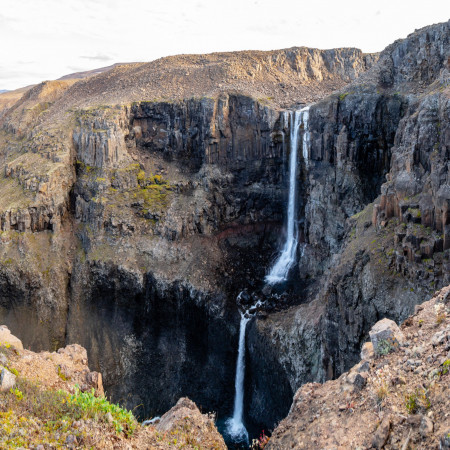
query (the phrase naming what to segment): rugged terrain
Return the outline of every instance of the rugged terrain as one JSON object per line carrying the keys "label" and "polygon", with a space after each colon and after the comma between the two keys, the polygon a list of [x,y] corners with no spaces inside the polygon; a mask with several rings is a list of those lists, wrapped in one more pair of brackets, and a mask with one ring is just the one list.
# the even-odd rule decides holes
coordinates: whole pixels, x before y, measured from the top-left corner
{"label": "rugged terrain", "polygon": [[[74,342],[86,346],[93,369],[103,374],[105,388],[115,401],[122,400],[144,418],[167,411],[182,396],[188,396],[205,409],[217,411],[221,419],[231,414],[239,318],[235,298],[244,289],[253,300],[264,296],[268,305],[247,327],[246,420],[256,427],[270,427],[287,414],[294,392],[304,383],[336,378],[358,361],[361,347],[374,323],[386,316],[401,322],[435,290],[449,283],[448,175],[449,127],[449,22],[421,29],[374,55],[365,55],[357,49],[316,50],[302,47],[270,52],[248,52],[175,56],[144,64],[121,65],[86,79],[50,81],[33,87],[13,103],[0,100],[0,227],[0,319],[33,350],[52,350]],[[288,187],[289,117],[285,110],[311,103],[308,131],[311,137],[298,154],[298,196],[299,260],[287,284],[271,291],[261,283],[283,240],[283,224]]]}
{"label": "rugged terrain", "polygon": [[77,344],[69,345],[54,352],[37,353],[24,349],[21,341],[11,333],[6,326],[0,326],[0,448],[27,448],[39,450],[55,448],[136,449],[202,448],[219,450],[227,447],[214,425],[214,418],[201,414],[195,404],[187,398],[180,399],[174,407],[160,418],[147,425],[138,423],[130,412],[108,402],[104,396],[101,374],[89,370],[86,350]]}
{"label": "rugged terrain", "polygon": [[[288,416],[276,428],[266,449],[309,449],[313,448],[360,449],[376,448],[397,449],[450,449],[450,382],[450,287],[445,287],[430,300],[416,307],[414,314],[405,320],[400,329],[385,319],[377,323],[370,332],[372,342],[365,345],[361,354],[362,360],[336,380],[323,383],[309,383],[302,386],[296,393]],[[383,339],[376,339],[383,332]]]}

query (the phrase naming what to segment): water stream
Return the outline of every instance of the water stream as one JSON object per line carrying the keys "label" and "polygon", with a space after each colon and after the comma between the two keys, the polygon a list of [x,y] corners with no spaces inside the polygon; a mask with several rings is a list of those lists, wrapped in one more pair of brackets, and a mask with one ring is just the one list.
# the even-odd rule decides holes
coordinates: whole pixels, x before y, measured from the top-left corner
{"label": "water stream", "polygon": [[251,317],[246,317],[246,313],[241,313],[238,353],[236,368],[235,385],[235,389],[234,410],[233,415],[227,422],[227,432],[233,442],[242,442],[249,443],[249,438],[248,433],[243,421],[244,403],[244,389],[245,367],[245,338],[246,326]]}
{"label": "water stream", "polygon": [[298,141],[300,125],[303,125],[305,131],[303,137],[303,157],[307,166],[308,162],[308,156],[310,135],[308,130],[309,106],[294,112],[290,111],[290,122],[291,128],[290,132],[289,191],[289,195],[287,213],[287,230],[286,241],[278,258],[265,278],[267,283],[273,285],[286,280],[291,267],[295,262],[295,258],[297,247],[297,230],[295,225],[296,209],[296,187],[297,159]]}

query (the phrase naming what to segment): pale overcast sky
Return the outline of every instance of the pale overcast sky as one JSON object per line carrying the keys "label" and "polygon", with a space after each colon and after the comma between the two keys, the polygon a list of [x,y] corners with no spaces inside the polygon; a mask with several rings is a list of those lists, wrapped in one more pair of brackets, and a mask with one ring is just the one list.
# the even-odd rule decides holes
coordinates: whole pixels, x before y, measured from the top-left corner
{"label": "pale overcast sky", "polygon": [[164,56],[182,53],[203,53],[249,49],[266,50],[302,46],[322,48],[345,47],[357,47],[366,52],[380,51],[396,39],[404,37],[415,29],[431,24],[448,20],[450,16],[450,0],[442,0],[244,0],[139,0],[129,1],[107,0],[0,0],[0,89],[13,89],[49,79],[55,79],[66,74],[105,66],[118,62],[149,61]]}

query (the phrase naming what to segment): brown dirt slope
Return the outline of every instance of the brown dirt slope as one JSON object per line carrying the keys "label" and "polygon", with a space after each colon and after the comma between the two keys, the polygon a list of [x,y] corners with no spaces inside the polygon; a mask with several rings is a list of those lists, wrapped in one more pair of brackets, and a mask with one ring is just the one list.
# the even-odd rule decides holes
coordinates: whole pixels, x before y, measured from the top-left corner
{"label": "brown dirt slope", "polygon": [[284,106],[314,101],[352,81],[369,68],[377,58],[377,55],[364,55],[360,50],[350,48],[327,50],[321,50],[302,47],[270,51],[249,51],[195,55],[181,55],[162,58],[152,62],[121,65],[109,71],[79,82],[65,95],[64,104],[83,106],[103,104],[129,103],[135,101],[175,100],[193,97],[216,96],[222,91],[239,91],[272,103]]}
{"label": "brown dirt slope", "polygon": [[275,429],[267,449],[314,449],[318,448],[335,449],[367,449],[374,448],[397,449],[450,449],[450,285],[437,293],[432,299],[416,307],[416,312],[400,326],[406,340],[402,346],[385,347],[381,355],[368,351],[362,355],[364,359],[338,379],[321,384],[317,383],[307,383],[297,391],[289,414]]}

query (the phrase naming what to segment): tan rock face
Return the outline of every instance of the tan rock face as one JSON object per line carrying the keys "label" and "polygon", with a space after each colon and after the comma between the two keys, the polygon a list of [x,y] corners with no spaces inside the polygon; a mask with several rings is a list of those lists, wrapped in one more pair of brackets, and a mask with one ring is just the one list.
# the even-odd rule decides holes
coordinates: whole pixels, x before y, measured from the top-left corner
{"label": "tan rock face", "polygon": [[190,434],[191,445],[195,445],[193,441],[205,448],[227,449],[222,437],[218,432],[212,419],[205,414],[201,414],[195,403],[187,398],[181,398],[174,407],[162,416],[160,421],[156,426],[157,430],[162,433],[169,433],[175,437],[183,431]]}
{"label": "tan rock face", "polygon": [[0,345],[9,345],[17,349],[18,350],[23,350],[23,346],[21,340],[16,337],[17,336],[12,335],[10,331],[6,325],[1,325],[0,328]]}

